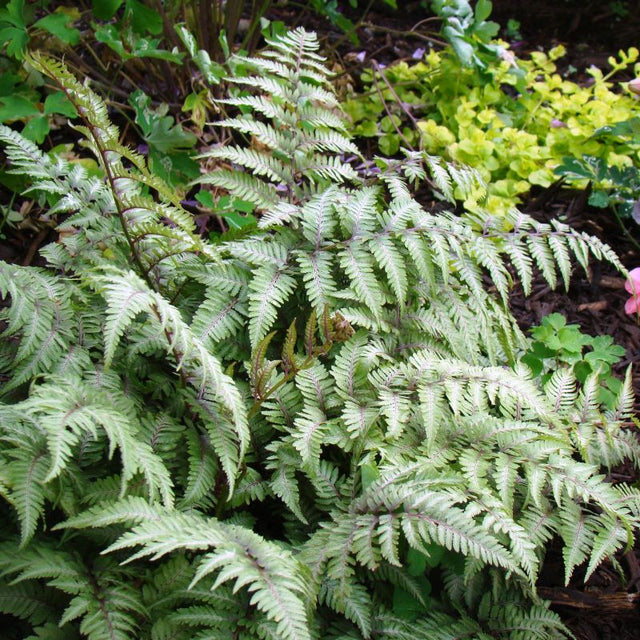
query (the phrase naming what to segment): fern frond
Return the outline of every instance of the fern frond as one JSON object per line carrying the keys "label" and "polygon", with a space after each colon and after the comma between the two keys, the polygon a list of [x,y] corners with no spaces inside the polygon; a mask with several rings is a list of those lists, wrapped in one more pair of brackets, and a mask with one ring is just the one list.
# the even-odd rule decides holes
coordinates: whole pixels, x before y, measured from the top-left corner
{"label": "fern frond", "polygon": [[613,517],[604,517],[598,524],[597,532],[594,538],[590,554],[589,563],[586,570],[585,580],[588,580],[595,570],[607,557],[612,555],[619,549],[625,545],[630,546],[633,542],[633,535],[621,520]]}
{"label": "fern frond", "polygon": [[211,492],[215,486],[218,465],[214,451],[207,438],[199,434],[191,434],[188,438],[188,456],[189,471],[184,494],[180,505],[185,506],[197,504]]}
{"label": "fern frond", "polygon": [[251,343],[254,348],[258,343],[268,332],[276,318],[277,309],[288,299],[295,287],[295,280],[285,272],[270,266],[264,266],[257,270],[249,286],[249,302],[248,307],[250,316],[249,331]]}
{"label": "fern frond", "polygon": [[301,458],[299,452],[290,444],[281,441],[270,444],[268,448],[271,453],[266,466],[272,473],[269,483],[271,489],[275,495],[279,497],[300,522],[306,523],[307,520],[301,509],[300,500],[299,484],[295,474],[301,465]]}
{"label": "fern frond", "polygon": [[15,343],[10,359],[3,368],[5,373],[12,373],[12,378],[3,385],[3,394],[9,392],[35,376],[52,370],[75,341],[73,299],[75,288],[71,282],[66,282],[41,270],[0,263],[0,296],[11,299],[11,305],[5,308],[0,316],[7,324],[1,334],[6,341]]}
{"label": "fern frond", "polygon": [[156,560],[167,554],[179,549],[198,551],[215,550],[202,556],[191,584],[192,587],[208,575],[215,572],[217,577],[212,590],[230,580],[234,580],[234,591],[246,586],[251,595],[250,602],[276,623],[279,636],[286,640],[306,640],[311,638],[305,608],[306,601],[309,596],[307,572],[291,553],[281,547],[268,542],[258,535],[247,529],[194,515],[174,513],[166,513],[161,522],[149,521],[135,527],[117,542],[109,547],[108,551],[142,546],[130,560],[148,556]]}
{"label": "fern frond", "polygon": [[[346,152],[359,155],[358,150],[346,134],[345,121],[334,92],[326,87],[329,72],[306,42],[317,44],[316,35],[297,30],[290,41],[288,35],[271,42],[276,51],[266,51],[262,56],[238,59],[249,72],[246,76],[228,78],[233,83],[248,88],[257,95],[241,96],[223,100],[224,104],[242,107],[245,112],[251,110],[251,115],[226,119],[222,125],[253,136],[268,149],[261,151],[231,147],[220,147],[209,154],[249,169],[254,173],[250,176],[220,169],[202,178],[202,182],[215,184],[255,204],[268,215],[278,204],[275,191],[271,186],[271,182],[288,191],[292,203],[304,202],[317,188],[319,184],[359,181],[356,172],[338,156]],[[262,115],[268,122],[256,122],[254,114]]]}
{"label": "fern frond", "polygon": [[210,290],[205,299],[198,309],[192,320],[191,329],[198,339],[205,344],[219,342],[240,330],[244,323],[247,315],[246,301],[238,297],[232,297],[218,290]]}
{"label": "fern frond", "polygon": [[391,239],[383,236],[370,241],[369,244],[371,251],[379,265],[385,272],[392,290],[397,300],[399,307],[404,307],[408,286],[408,281],[405,266],[400,254],[397,248]]}
{"label": "fern frond", "polygon": [[206,176],[205,176],[198,181],[202,184],[211,184],[225,189],[242,199],[253,203],[256,207],[268,210],[276,206],[278,202],[275,187],[270,184],[257,181],[247,174],[226,170],[219,170]]}
{"label": "fern frond", "polygon": [[320,313],[324,310],[326,306],[332,306],[333,300],[333,296],[337,289],[336,283],[332,273],[333,265],[333,257],[327,252],[323,252],[317,251],[312,253],[297,253],[296,257],[305,286],[307,295],[316,313]]}
{"label": "fern frond", "polygon": [[44,153],[31,141],[25,138],[6,125],[0,125],[0,138],[6,151],[7,156],[11,163],[11,173],[29,176],[33,179],[38,181],[42,189],[51,193],[64,193],[62,186],[56,178],[67,171],[68,165],[61,157],[57,156],[53,159],[48,155]]}
{"label": "fern frond", "polygon": [[254,176],[264,176],[272,182],[276,184],[291,182],[293,177],[284,163],[273,157],[257,151],[236,147],[226,146],[212,149],[206,154],[206,157],[215,158],[222,158],[232,163],[240,166],[251,171]]}
{"label": "fern frond", "polygon": [[367,638],[371,636],[372,628],[372,614],[373,606],[371,597],[364,585],[355,582],[347,594],[340,592],[337,588],[337,581],[325,580],[321,586],[318,597],[320,604],[324,604],[337,612],[342,614],[349,620],[355,623],[363,636]]}
{"label": "fern frond", "polygon": [[3,580],[0,583],[0,610],[3,614],[12,615],[24,620],[28,620],[32,625],[39,625],[56,616],[56,608],[51,601],[54,594],[51,590],[46,589],[36,581],[25,580],[11,585]]}
{"label": "fern frond", "polygon": [[547,396],[553,405],[554,411],[561,415],[567,415],[575,405],[577,398],[577,387],[575,377],[570,369],[557,369],[549,379],[544,389]]}
{"label": "fern frond", "polygon": [[47,579],[49,585],[71,596],[59,623],[61,627],[77,619],[81,619],[79,629],[82,635],[90,640],[125,640],[138,632],[140,620],[147,614],[138,591],[127,581],[131,578],[129,573],[109,561],[100,561],[97,566],[86,565],[71,554],[40,545],[37,549],[27,549],[0,560],[0,570],[5,575],[14,575],[14,582],[18,583],[35,578]]}
{"label": "fern frond", "polygon": [[303,463],[312,467],[316,467],[319,464],[321,448],[327,425],[327,417],[319,410],[312,407],[306,407],[297,417],[295,423],[296,431],[293,435],[293,445],[300,453]]}
{"label": "fern frond", "polygon": [[382,306],[385,298],[374,272],[372,256],[362,245],[352,244],[340,255],[340,265],[349,279],[356,300],[360,301],[377,316],[381,313]]}
{"label": "fern frond", "polygon": [[302,231],[307,241],[313,245],[316,250],[320,248],[328,239],[332,238],[335,227],[334,208],[338,190],[334,187],[330,187],[318,195],[312,196],[305,204],[301,211],[301,215]]}
{"label": "fern frond", "polygon": [[138,313],[145,312],[164,337],[167,352],[173,356],[177,370],[184,370],[193,389],[197,391],[197,396],[193,398],[193,407],[203,419],[211,424],[210,435],[229,481],[232,487],[237,471],[237,467],[249,440],[246,413],[242,398],[232,381],[224,372],[220,363],[194,335],[177,310],[158,294],[149,290],[134,273],[122,275],[117,274],[101,276],[99,280],[103,287],[108,306],[107,322],[105,330],[105,354],[113,354],[120,336]]}
{"label": "fern frond", "polygon": [[[49,482],[60,474],[66,466],[74,448],[78,446],[81,434],[86,433],[97,439],[99,428],[106,434],[109,442],[109,458],[118,449],[122,465],[122,477],[123,487],[138,471],[145,476],[152,497],[158,492],[166,504],[173,504],[173,489],[169,473],[159,457],[154,454],[150,446],[136,437],[136,432],[127,415],[114,408],[112,399],[106,402],[103,394],[96,393],[80,380],[67,380],[65,384],[61,380],[52,379],[47,384],[39,385],[33,390],[29,398],[19,405],[29,419],[41,425],[48,445],[49,469],[43,483]],[[53,394],[52,390],[63,383],[66,391]]]}
{"label": "fern frond", "polygon": [[135,496],[128,496],[116,501],[102,500],[96,505],[82,513],[71,517],[54,528],[59,529],[73,529],[96,528],[108,526],[117,523],[136,524],[150,520],[156,521],[160,519],[162,511],[157,505],[151,504],[144,498]]}
{"label": "fern frond", "polygon": [[630,365],[626,370],[623,384],[617,397],[617,405],[614,412],[607,416],[607,417],[613,421],[618,421],[623,420],[632,415],[634,404],[634,396],[632,382],[632,373]]}
{"label": "fern frond", "polygon": [[40,518],[42,516],[45,499],[45,480],[50,464],[45,450],[35,450],[25,447],[11,451],[11,460],[8,465],[8,479],[12,482],[10,499],[19,516],[21,532],[21,546],[26,545],[34,535]]}
{"label": "fern frond", "polygon": [[445,200],[455,204],[455,197],[454,197],[451,177],[446,169],[446,165],[442,158],[425,154],[425,160],[430,171],[432,179],[436,188],[442,195]]}
{"label": "fern frond", "polygon": [[[86,122],[78,128],[105,175],[90,175],[83,165],[44,154],[20,135],[0,126],[10,167],[60,220],[58,241],[40,251],[48,266],[36,270],[0,264],[0,375],[5,385],[0,406],[0,494],[6,502],[0,549],[0,598],[30,637],[61,640],[56,620],[67,638],[182,640],[287,640],[383,638],[562,638],[563,624],[531,594],[551,539],[561,540],[567,581],[579,564],[591,575],[598,563],[630,543],[640,521],[640,491],[622,484],[611,485],[600,469],[629,460],[640,466],[640,445],[630,424],[634,402],[629,371],[614,409],[602,407],[600,374],[578,384],[569,370],[558,369],[543,383],[517,360],[530,345],[505,304],[514,280],[529,294],[536,269],[552,285],[567,284],[574,262],[586,269],[594,257],[622,268],[611,248],[559,222],[541,223],[512,209],[500,218],[481,211],[486,188],[477,172],[416,151],[396,160],[378,158],[362,183],[349,158],[357,156],[314,35],[299,29],[271,40],[265,53],[231,60],[233,97],[223,101],[231,115],[219,124],[254,146],[219,146],[204,155],[222,167],[202,179],[256,205],[259,226],[207,239],[181,204],[182,195],[151,173],[144,158],[122,144],[102,100],[58,63],[36,54],[33,67],[56,80]],[[433,188],[450,201],[471,198],[474,212],[427,211],[412,195],[418,183],[429,175]],[[426,595],[436,574],[445,588]],[[405,616],[403,601],[416,606]]]}

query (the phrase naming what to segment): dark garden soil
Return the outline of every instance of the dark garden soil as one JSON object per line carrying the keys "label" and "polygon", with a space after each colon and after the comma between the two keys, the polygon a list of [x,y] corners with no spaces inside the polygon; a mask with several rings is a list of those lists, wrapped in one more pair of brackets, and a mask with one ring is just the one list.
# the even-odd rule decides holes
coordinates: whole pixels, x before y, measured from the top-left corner
{"label": "dark garden soil", "polygon": [[[569,52],[565,63],[581,72],[592,63],[605,68],[607,57],[620,49],[640,45],[640,3],[636,0],[609,2],[598,0],[539,0],[524,2],[517,0],[495,0],[492,18],[505,26],[509,19],[519,20],[519,41],[512,45],[520,52],[564,44]],[[552,547],[539,582],[539,591],[562,616],[579,640],[640,640],[640,542],[633,550],[618,555],[615,562],[605,562],[585,585],[577,571],[568,588],[564,588],[562,558]],[[623,312],[628,295],[624,289],[624,280],[609,266],[595,265],[588,276],[576,269],[569,291],[552,291],[541,278],[535,282],[530,296],[526,298],[517,284],[511,297],[511,308],[523,329],[539,323],[542,316],[559,311],[589,335],[607,334],[626,349],[626,356],[617,368],[620,375],[631,363],[636,394],[640,400],[640,323]],[[317,31],[328,45],[337,45],[337,62],[353,78],[357,78],[360,65],[366,66],[372,58],[387,63],[410,57],[417,47],[424,46],[425,41],[410,33],[414,25],[428,16],[418,2],[397,1],[402,10],[392,12],[377,2],[366,20],[369,25],[359,30],[359,44],[353,44],[337,29],[327,29],[326,23],[310,13],[276,7],[269,16],[291,26],[298,24]],[[640,227],[630,220],[628,238],[609,212],[588,207],[585,194],[553,189],[532,195],[525,207],[528,213],[542,220],[560,217],[577,229],[595,235],[615,248],[627,269],[640,265],[640,236]],[[52,226],[35,221],[28,227],[6,229],[6,238],[0,241],[0,259],[23,264],[41,264],[38,252],[40,247],[57,238]],[[611,481],[638,483],[638,473],[629,466],[610,472]],[[362,51],[366,53],[364,61],[358,61],[356,55]]]}

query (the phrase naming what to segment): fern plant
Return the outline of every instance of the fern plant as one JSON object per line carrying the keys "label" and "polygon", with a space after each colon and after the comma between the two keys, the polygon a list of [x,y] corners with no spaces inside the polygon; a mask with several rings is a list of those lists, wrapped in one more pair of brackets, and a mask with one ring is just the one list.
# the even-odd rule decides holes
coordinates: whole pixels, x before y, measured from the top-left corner
{"label": "fern plant", "polygon": [[149,172],[143,159],[122,145],[99,97],[50,58],[34,55],[30,64],[56,81],[86,123],[80,130],[104,170],[103,180],[48,154],[4,126],[0,135],[13,171],[29,177],[34,194],[46,193],[60,219],[60,239],[43,250],[49,267],[40,269],[1,264],[0,289],[7,303],[2,312],[0,437],[2,512],[0,571],[1,611],[11,617],[9,637],[173,640],[200,638],[304,640],[315,638],[561,638],[569,632],[534,589],[546,549],[553,537],[562,545],[567,583],[576,567],[585,565],[587,577],[606,558],[632,541],[639,517],[640,494],[633,488],[607,483],[601,470],[625,459],[640,460],[638,442],[629,424],[633,401],[629,374],[611,407],[599,405],[597,373],[580,384],[563,368],[542,385],[519,360],[528,344],[508,310],[507,297],[514,273],[529,291],[535,267],[552,286],[570,281],[572,258],[585,269],[590,256],[620,265],[611,248],[558,222],[543,225],[514,210],[508,217],[428,211],[412,197],[410,184],[426,179],[451,200],[454,188],[478,190],[482,183],[475,172],[412,153],[402,163],[379,159],[377,170],[358,176],[343,154],[355,154],[313,35],[299,29],[271,43],[268,52],[237,64],[239,92],[227,101],[243,113],[222,123],[250,141],[249,145],[217,147],[207,154],[228,165],[201,180],[254,203],[261,212],[259,229],[212,244],[200,237],[173,191]]}

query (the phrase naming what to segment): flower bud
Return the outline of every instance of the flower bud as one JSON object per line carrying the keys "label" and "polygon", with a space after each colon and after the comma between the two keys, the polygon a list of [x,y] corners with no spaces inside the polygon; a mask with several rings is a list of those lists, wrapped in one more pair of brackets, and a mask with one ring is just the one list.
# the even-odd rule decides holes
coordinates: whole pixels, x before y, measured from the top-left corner
{"label": "flower bud", "polygon": [[627,84],[628,89],[632,92],[638,95],[640,95],[640,77],[636,77]]}

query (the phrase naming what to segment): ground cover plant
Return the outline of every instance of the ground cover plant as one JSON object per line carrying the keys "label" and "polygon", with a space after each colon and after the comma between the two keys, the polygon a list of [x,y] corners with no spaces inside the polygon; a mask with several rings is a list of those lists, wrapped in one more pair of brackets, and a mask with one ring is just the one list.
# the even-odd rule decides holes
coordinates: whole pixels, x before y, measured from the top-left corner
{"label": "ground cover plant", "polygon": [[[484,56],[481,65],[466,61],[453,46],[427,52],[422,60],[415,63],[402,62],[387,68],[365,72],[363,94],[347,100],[345,107],[356,125],[355,135],[374,138],[384,153],[396,153],[400,146],[420,148],[448,159],[476,167],[489,184],[489,198],[481,205],[495,213],[504,212],[519,201],[534,187],[548,187],[561,176],[575,188],[584,188],[591,180],[592,190],[591,204],[600,207],[615,206],[617,215],[629,218],[638,195],[637,98],[624,86],[612,81],[615,74],[625,70],[640,74],[637,48],[633,47],[609,58],[610,70],[606,73],[594,66],[589,69],[591,83],[579,82],[563,75],[558,67],[566,51],[561,44],[546,52],[536,51],[518,58],[505,42],[495,41],[494,56]],[[472,196],[466,203],[467,208],[477,206]]]}
{"label": "ground cover plant", "polygon": [[211,238],[201,236],[175,190],[150,171],[143,157],[122,145],[102,100],[59,63],[39,54],[30,56],[31,67],[52,78],[80,116],[77,130],[101,167],[98,174],[56,155],[47,155],[13,129],[0,127],[0,136],[13,172],[28,177],[31,192],[59,217],[58,240],[43,249],[46,267],[0,264],[0,289],[7,305],[2,312],[0,437],[2,512],[0,566],[4,629],[15,638],[410,638],[421,637],[560,638],[569,634],[557,615],[535,594],[535,586],[548,544],[555,537],[561,544],[567,581],[580,564],[589,576],[604,559],[632,542],[638,523],[638,491],[606,481],[602,471],[628,458],[638,463],[638,443],[629,424],[633,402],[629,375],[603,405],[601,368],[579,374],[570,366],[539,376],[519,360],[531,346],[508,311],[507,298],[514,272],[528,292],[536,268],[552,286],[569,283],[573,260],[585,270],[591,257],[621,266],[610,247],[559,222],[542,224],[513,209],[499,218],[477,209],[460,214],[428,211],[412,197],[412,185],[429,178],[447,200],[486,188],[478,173],[424,153],[408,153],[402,161],[381,158],[363,174],[344,161],[344,151],[357,156],[313,35],[300,28],[272,41],[262,56],[234,59],[228,108],[239,110],[221,124],[251,143],[213,147],[207,155],[230,166],[204,175],[202,181],[256,207],[258,224]]}

